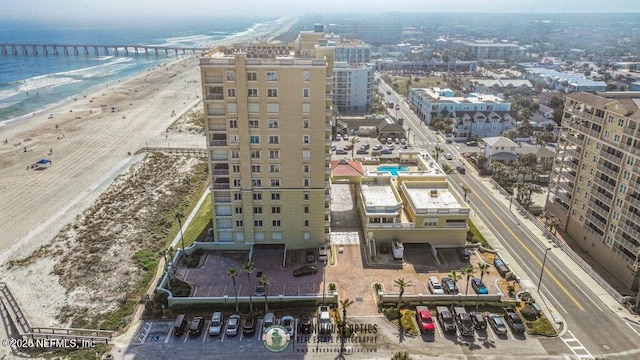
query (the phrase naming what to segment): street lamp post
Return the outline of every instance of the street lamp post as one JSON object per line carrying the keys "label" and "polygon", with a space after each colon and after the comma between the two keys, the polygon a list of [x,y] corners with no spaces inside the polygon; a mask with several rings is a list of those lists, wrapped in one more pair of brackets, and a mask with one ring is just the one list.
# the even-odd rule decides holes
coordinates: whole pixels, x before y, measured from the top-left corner
{"label": "street lamp post", "polygon": [[182,247],[183,253],[185,249],[185,247],[183,235],[181,222],[181,218],[185,216],[184,215],[178,212],[175,216],[177,219],[179,223],[179,229],[181,237]]}
{"label": "street lamp post", "polygon": [[537,289],[538,293],[540,292],[540,289],[542,278],[544,271],[547,255],[549,250],[553,249],[551,248],[546,248],[545,251],[544,255],[543,260],[541,271],[539,278]]}

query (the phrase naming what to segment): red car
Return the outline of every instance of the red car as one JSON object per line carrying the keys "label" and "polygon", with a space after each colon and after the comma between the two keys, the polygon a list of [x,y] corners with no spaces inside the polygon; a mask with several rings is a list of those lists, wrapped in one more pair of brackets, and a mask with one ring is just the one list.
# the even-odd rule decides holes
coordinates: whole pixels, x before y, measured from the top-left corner
{"label": "red car", "polygon": [[435,332],[435,325],[432,319],[432,317],[428,307],[424,306],[416,306],[416,318],[419,328],[421,332]]}

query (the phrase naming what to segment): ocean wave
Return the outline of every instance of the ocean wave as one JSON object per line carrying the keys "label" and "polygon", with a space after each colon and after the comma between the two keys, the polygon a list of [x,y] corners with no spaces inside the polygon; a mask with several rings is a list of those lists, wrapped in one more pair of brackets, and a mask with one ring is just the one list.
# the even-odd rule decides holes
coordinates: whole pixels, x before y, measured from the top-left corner
{"label": "ocean wave", "polygon": [[90,75],[92,75],[103,72],[101,69],[118,65],[124,63],[132,62],[134,60],[129,57],[112,57],[112,61],[102,64],[83,68],[50,74],[55,76],[60,75],[67,75],[87,77]]}

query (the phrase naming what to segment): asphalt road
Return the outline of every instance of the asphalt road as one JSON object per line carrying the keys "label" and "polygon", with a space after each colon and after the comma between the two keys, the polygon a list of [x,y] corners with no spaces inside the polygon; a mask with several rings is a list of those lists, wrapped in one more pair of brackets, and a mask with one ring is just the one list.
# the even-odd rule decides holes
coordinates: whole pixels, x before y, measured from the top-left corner
{"label": "asphalt road", "polygon": [[[554,253],[563,251],[553,247],[550,239],[539,239],[521,223],[510,211],[508,206],[503,203],[481,183],[476,171],[468,169],[466,175],[450,174],[451,182],[461,192],[461,183],[472,190],[467,196],[473,211],[488,226],[502,246],[511,256],[523,272],[520,277],[530,279],[534,287],[537,285],[542,267],[545,249],[551,247],[545,263],[545,270],[540,291],[561,318],[567,331],[559,339],[542,341],[551,355],[565,354],[581,358],[589,358],[601,355],[618,354],[621,358],[639,356],[640,340],[640,325],[622,318],[603,303],[565,264],[560,262]],[[436,143],[443,148],[445,153],[452,153],[455,159],[449,162],[453,167],[462,164],[459,160],[460,149],[464,150],[467,146],[456,144],[447,144],[419,120],[417,116],[410,110],[407,102],[396,100],[400,97],[382,81],[380,89],[384,96],[395,103],[400,103],[399,117],[405,118],[405,127],[411,128],[411,133],[416,136],[414,143],[432,153]],[[559,346],[558,341],[562,342],[566,346]],[[386,91],[391,91],[391,95],[387,95]],[[517,211],[515,205],[512,210]]]}

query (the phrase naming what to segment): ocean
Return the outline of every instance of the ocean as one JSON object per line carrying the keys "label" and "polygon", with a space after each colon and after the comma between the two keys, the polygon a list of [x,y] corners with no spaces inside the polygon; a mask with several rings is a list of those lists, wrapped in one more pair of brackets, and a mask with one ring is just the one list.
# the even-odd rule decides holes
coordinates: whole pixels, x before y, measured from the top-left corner
{"label": "ocean", "polygon": [[[22,55],[22,49],[18,48],[19,55],[12,55],[8,47],[9,55],[0,55],[0,128],[6,123],[25,118],[36,112],[42,112],[60,103],[81,95],[100,85],[118,81],[175,58],[175,53],[145,56],[143,52],[136,56],[131,50],[128,56],[114,56],[113,51],[107,56],[101,48],[99,56],[93,55],[93,48],[89,49],[90,55],[63,55],[60,47],[60,55],[53,55],[50,47],[48,55],[33,55],[30,47],[28,55]],[[237,18],[205,19],[150,23],[89,26],[85,24],[70,25],[9,22],[0,22],[0,44],[105,44],[173,46],[178,47],[209,47],[222,40],[231,39],[274,26],[277,19]]]}

